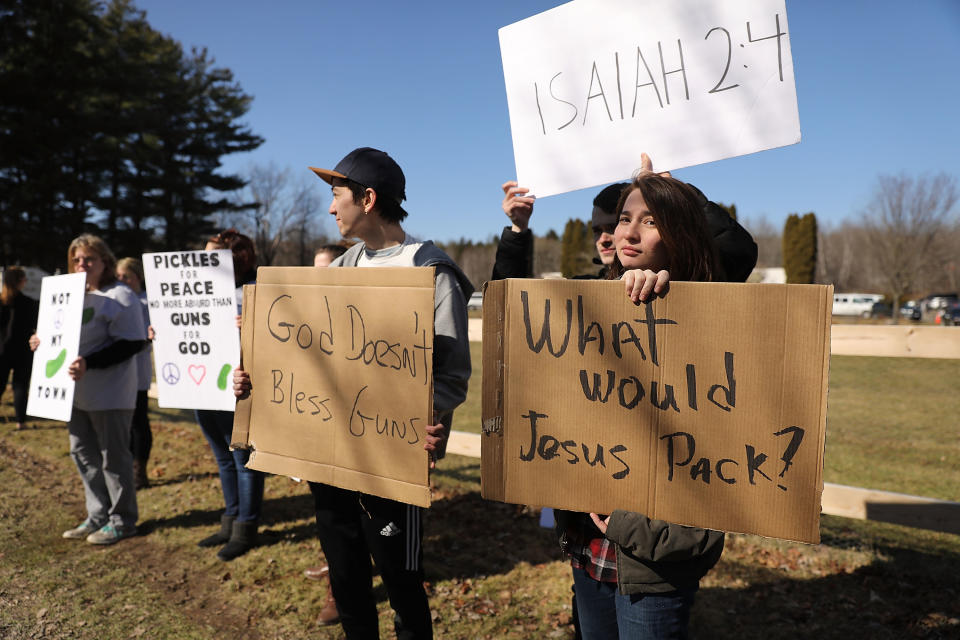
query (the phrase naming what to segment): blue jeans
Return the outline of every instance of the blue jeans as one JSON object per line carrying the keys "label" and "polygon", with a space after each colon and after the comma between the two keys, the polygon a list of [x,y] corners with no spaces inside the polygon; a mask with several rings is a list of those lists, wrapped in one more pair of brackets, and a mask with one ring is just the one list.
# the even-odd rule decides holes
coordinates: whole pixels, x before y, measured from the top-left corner
{"label": "blue jeans", "polygon": [[238,449],[230,451],[234,412],[210,410],[196,410],[196,419],[210,446],[216,460],[226,508],[225,515],[235,517],[238,522],[251,522],[259,519],[264,489],[264,476],[262,472],[247,469],[245,465],[249,457],[249,450]]}
{"label": "blue jeans", "polygon": [[583,570],[574,568],[573,572],[576,603],[581,633],[584,640],[651,639],[688,639],[688,625],[690,612],[694,599],[695,589],[682,590],[665,593],[623,595],[618,593],[617,584],[596,581]]}

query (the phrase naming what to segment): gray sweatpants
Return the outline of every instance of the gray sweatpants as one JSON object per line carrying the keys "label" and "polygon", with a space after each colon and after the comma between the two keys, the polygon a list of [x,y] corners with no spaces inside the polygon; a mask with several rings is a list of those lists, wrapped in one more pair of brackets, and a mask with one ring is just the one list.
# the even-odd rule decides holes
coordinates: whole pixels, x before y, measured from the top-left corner
{"label": "gray sweatpants", "polygon": [[77,466],[83,481],[88,519],[93,525],[102,526],[108,523],[115,526],[134,527],[139,517],[133,475],[133,459],[130,449],[131,423],[134,410],[83,411],[74,407],[68,427],[71,455]]}

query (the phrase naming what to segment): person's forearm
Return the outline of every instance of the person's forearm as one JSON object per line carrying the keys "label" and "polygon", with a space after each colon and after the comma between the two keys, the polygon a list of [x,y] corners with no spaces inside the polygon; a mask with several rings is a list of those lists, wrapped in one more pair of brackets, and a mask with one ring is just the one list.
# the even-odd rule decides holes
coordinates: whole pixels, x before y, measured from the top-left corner
{"label": "person's forearm", "polygon": [[101,369],[116,365],[125,361],[137,354],[144,346],[146,341],[140,340],[118,340],[110,345],[85,357],[87,369]]}

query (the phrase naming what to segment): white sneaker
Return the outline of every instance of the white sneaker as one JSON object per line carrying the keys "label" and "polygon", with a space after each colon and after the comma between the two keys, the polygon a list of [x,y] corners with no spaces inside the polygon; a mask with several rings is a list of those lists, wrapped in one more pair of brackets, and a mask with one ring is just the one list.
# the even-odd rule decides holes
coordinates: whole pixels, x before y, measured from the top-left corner
{"label": "white sneaker", "polygon": [[72,529],[63,532],[62,537],[66,539],[84,539],[100,528],[91,524],[88,519],[86,520],[78,526]]}
{"label": "white sneaker", "polygon": [[99,545],[108,545],[113,544],[125,538],[131,537],[136,534],[136,527],[116,527],[111,524],[107,524],[98,530],[88,535],[85,540],[89,543]]}

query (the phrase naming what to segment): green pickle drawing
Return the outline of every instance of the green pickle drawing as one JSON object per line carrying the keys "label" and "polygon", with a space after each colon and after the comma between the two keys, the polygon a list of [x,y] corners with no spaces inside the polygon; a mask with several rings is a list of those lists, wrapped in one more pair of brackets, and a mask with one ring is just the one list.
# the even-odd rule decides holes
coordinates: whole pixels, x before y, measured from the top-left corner
{"label": "green pickle drawing", "polygon": [[47,361],[45,372],[47,378],[53,377],[65,362],[66,354],[66,348],[60,350],[60,352],[56,358]]}
{"label": "green pickle drawing", "polygon": [[217,384],[218,388],[225,391],[227,387],[228,375],[231,369],[231,364],[224,364],[221,369],[217,379]]}

